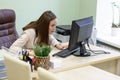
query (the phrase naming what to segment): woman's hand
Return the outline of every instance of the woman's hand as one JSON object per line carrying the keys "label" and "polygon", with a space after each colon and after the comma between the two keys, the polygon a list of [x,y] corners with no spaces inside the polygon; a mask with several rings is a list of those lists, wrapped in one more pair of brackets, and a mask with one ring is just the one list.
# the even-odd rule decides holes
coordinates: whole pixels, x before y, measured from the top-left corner
{"label": "woman's hand", "polygon": [[57,44],[54,46],[58,49],[62,50],[68,48],[68,43],[59,43],[61,44]]}

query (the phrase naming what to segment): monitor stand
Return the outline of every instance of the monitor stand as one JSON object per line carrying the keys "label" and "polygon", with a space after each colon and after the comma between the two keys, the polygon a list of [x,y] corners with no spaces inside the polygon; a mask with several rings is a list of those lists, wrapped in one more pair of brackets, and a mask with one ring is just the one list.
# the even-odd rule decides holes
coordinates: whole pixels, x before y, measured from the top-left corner
{"label": "monitor stand", "polygon": [[91,53],[86,51],[85,44],[83,43],[84,44],[80,43],[80,51],[72,54],[75,56],[77,56],[86,57],[91,55]]}

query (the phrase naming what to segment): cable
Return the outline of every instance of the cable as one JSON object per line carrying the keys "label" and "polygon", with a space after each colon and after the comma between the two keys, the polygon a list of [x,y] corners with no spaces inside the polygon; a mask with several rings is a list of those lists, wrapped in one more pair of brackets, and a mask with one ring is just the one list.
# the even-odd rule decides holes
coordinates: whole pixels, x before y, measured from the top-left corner
{"label": "cable", "polygon": [[110,54],[110,52],[107,52],[103,50],[92,50],[90,47],[88,39],[87,41],[87,45],[89,49],[88,51],[90,51],[94,53],[95,54]]}

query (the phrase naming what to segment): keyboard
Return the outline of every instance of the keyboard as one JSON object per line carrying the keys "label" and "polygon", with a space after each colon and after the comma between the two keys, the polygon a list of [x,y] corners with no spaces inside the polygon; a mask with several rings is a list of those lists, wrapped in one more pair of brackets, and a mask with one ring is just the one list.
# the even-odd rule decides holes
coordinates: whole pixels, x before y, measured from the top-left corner
{"label": "keyboard", "polygon": [[70,55],[78,50],[78,49],[71,50],[65,49],[52,55],[53,56],[58,56],[64,58]]}

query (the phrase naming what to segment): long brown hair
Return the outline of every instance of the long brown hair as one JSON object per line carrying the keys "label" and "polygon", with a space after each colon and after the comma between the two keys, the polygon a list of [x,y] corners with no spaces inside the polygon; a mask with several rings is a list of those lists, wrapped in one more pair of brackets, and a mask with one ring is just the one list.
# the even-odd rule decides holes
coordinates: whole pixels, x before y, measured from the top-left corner
{"label": "long brown hair", "polygon": [[50,21],[54,20],[55,18],[56,20],[56,15],[51,11],[45,11],[40,17],[38,20],[31,22],[26,26],[22,29],[24,30],[28,30],[27,29],[31,28],[35,29],[37,37],[38,37],[37,42],[37,44],[42,44],[40,43],[49,44],[49,27]]}

